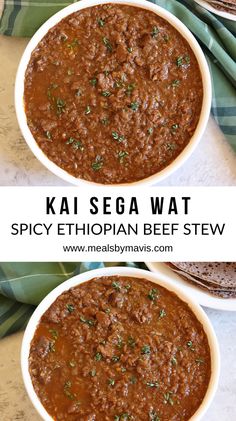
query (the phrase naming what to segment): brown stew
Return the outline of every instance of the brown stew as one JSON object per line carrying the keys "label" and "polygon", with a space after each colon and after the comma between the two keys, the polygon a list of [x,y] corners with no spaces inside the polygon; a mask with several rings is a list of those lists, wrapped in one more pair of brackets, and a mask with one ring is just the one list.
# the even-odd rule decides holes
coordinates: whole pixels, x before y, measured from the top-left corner
{"label": "brown stew", "polygon": [[180,421],[189,420],[201,404],[207,390],[211,373],[210,349],[204,329],[188,306],[173,293],[147,280],[120,276],[95,278],[61,294],[42,317],[32,340],[29,359],[29,368],[34,388],[44,407],[54,420],[107,421],[139,420],[148,421]]}
{"label": "brown stew", "polygon": [[37,143],[50,160],[75,177],[96,182],[110,184],[132,182],[143,179],[156,173],[168,166],[181,152],[188,143],[198,124],[202,103],[203,92],[201,76],[197,61],[188,43],[169,23],[152,12],[131,6],[107,4],[81,10],[65,18],[48,32],[33,52],[27,70],[25,80],[25,108],[29,127]]}

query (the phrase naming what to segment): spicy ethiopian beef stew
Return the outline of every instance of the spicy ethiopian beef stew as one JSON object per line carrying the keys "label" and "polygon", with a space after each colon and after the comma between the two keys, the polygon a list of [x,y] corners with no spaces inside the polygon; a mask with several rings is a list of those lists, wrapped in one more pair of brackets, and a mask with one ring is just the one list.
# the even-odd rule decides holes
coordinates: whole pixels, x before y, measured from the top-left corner
{"label": "spicy ethiopian beef stew", "polygon": [[159,172],[174,160],[187,145],[197,126],[202,104],[203,91],[200,70],[192,50],[184,38],[166,21],[150,11],[131,6],[108,4],[87,8],[68,16],[49,31],[33,52],[27,70],[25,80],[25,108],[29,127],[39,146],[51,161],[75,177],[101,183],[113,184],[138,181]]}
{"label": "spicy ethiopian beef stew", "polygon": [[209,344],[202,326],[188,306],[173,293],[147,280],[120,276],[95,278],[61,294],[41,318],[31,344],[29,360],[29,368],[34,388],[41,402],[53,419],[67,421],[141,420],[146,421],[187,421],[199,407],[206,393],[211,373],[211,364]]}

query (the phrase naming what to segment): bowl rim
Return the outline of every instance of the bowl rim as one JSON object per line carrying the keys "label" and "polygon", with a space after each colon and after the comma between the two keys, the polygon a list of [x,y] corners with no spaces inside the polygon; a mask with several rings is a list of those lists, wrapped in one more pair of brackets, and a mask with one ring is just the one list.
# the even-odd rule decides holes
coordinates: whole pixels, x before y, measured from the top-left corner
{"label": "bowl rim", "polygon": [[[21,58],[16,75],[15,86],[15,107],[18,123],[22,134],[29,147],[37,159],[52,173],[70,184],[80,186],[85,185],[118,187],[123,186],[150,185],[161,181],[183,165],[193,152],[203,136],[209,117],[211,105],[212,91],[210,71],[205,57],[202,50],[194,36],[190,31],[180,20],[167,10],[155,4],[145,0],[82,0],[66,7],[55,14],[44,23],[36,32],[29,42]],[[150,176],[140,180],[129,183],[107,184],[94,182],[75,177],[64,170],[50,160],[39,147],[28,126],[26,116],[24,104],[24,88],[25,74],[32,52],[49,30],[67,16],[77,11],[90,7],[108,3],[113,3],[133,6],[151,11],[166,20],[183,36],[190,46],[197,60],[200,70],[203,87],[203,96],[202,107],[199,120],[193,136],[180,154],[166,167],[160,171]]]}
{"label": "bowl rim", "polygon": [[108,267],[104,268],[100,268],[87,271],[75,276],[64,282],[50,292],[40,303],[32,315],[24,333],[21,349],[21,367],[24,384],[29,397],[33,405],[41,417],[46,421],[53,421],[52,417],[48,414],[39,399],[33,387],[29,371],[29,362],[28,360],[30,348],[30,344],[40,319],[45,312],[56,299],[60,295],[65,291],[81,284],[87,282],[96,277],[111,276],[129,276],[137,278],[144,278],[165,288],[170,291],[173,291],[182,301],[186,302],[202,325],[207,336],[209,344],[211,357],[211,375],[208,388],[204,398],[201,404],[189,421],[199,421],[206,412],[212,401],[216,392],[218,384],[220,371],[220,356],[219,347],[216,335],[212,325],[208,317],[198,303],[193,300],[190,296],[165,275],[156,274],[147,270],[129,267]]}

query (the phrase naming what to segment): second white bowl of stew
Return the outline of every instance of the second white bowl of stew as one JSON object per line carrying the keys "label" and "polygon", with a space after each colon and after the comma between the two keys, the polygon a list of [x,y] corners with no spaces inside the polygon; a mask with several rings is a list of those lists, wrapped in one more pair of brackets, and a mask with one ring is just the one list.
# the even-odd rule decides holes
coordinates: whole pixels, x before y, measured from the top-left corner
{"label": "second white bowl of stew", "polygon": [[210,322],[203,310],[170,280],[145,270],[130,268],[115,267],[90,271],[77,276],[62,284],[50,293],[40,304],[33,315],[25,331],[22,347],[21,360],[23,377],[27,391],[36,409],[45,421],[60,420],[108,421],[113,420],[175,421],[200,420],[208,408],[215,394],[219,373],[219,350],[215,334]]}

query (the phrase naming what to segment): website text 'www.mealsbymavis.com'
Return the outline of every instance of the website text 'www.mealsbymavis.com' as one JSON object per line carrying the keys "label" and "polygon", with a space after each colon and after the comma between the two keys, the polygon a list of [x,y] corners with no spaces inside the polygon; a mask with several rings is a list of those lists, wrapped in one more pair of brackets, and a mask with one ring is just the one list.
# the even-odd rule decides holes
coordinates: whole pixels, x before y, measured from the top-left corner
{"label": "website text 'www.mealsbymavis.com'", "polygon": [[138,253],[143,252],[150,253],[157,252],[155,253],[161,252],[159,253],[173,252],[173,246],[169,245],[157,245],[151,246],[146,244],[140,245],[124,245],[124,246],[116,244],[105,244],[103,245],[87,245],[89,246],[81,245],[63,245],[63,251],[66,253],[76,252],[93,253],[95,252],[100,253],[117,253],[121,255],[124,253]]}

